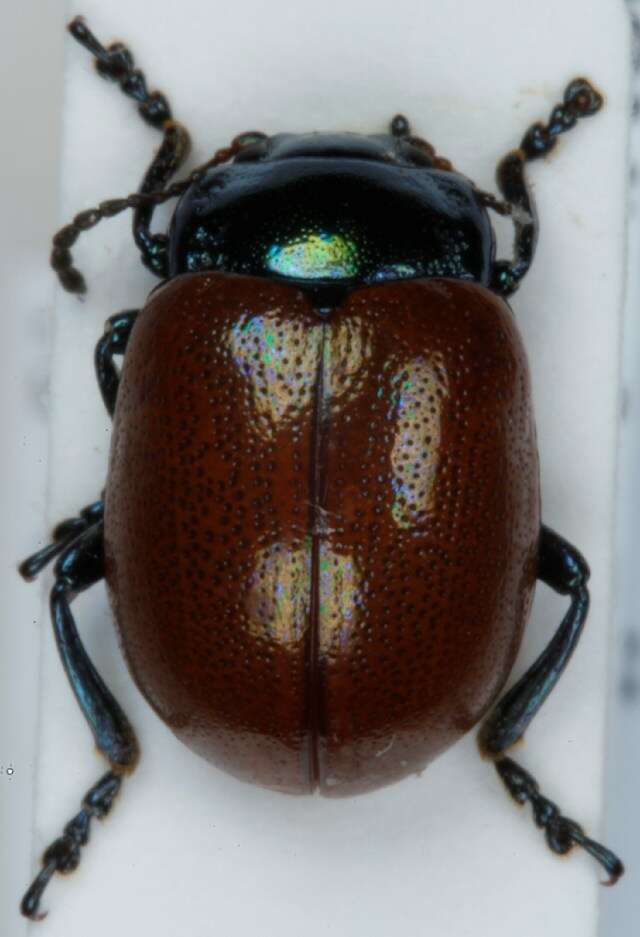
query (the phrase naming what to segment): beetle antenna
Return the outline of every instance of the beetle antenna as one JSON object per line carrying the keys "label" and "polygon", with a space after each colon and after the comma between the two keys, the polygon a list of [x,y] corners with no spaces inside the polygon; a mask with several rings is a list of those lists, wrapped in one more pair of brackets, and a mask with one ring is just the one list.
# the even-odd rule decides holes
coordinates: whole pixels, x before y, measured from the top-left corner
{"label": "beetle antenna", "polygon": [[[138,103],[138,112],[146,123],[163,134],[162,144],[152,160],[142,180],[139,191],[144,194],[160,191],[185,160],[190,148],[190,137],[185,127],[174,121],[169,103],[165,95],[158,91],[149,91],[143,71],[135,67],[134,54],[123,44],[117,41],[105,48],[90,31],[82,17],[76,17],[68,26],[69,33],[94,57],[96,70],[100,76],[119,85],[121,91]],[[134,238],[141,252],[143,261],[156,275],[165,276],[167,265],[167,237],[163,234],[152,234],[149,228],[156,202],[134,205],[133,232]]]}
{"label": "beetle antenna", "polygon": [[403,138],[410,136],[411,132],[410,122],[408,120],[403,114],[397,114],[391,119],[389,127],[390,133],[393,137]]}
{"label": "beetle antenna", "polygon": [[53,247],[50,261],[64,289],[73,293],[82,294],[86,293],[86,285],[83,275],[73,264],[73,258],[70,250],[82,233],[96,226],[101,220],[113,217],[128,209],[137,211],[150,209],[180,195],[193,183],[201,179],[208,169],[228,161],[246,146],[255,141],[256,133],[250,132],[237,136],[229,146],[218,150],[210,160],[198,167],[186,178],[159,191],[141,192],[130,194],[125,198],[113,199],[101,202],[98,206],[83,211],[76,215],[71,222],[60,229],[53,237]]}
{"label": "beetle antenna", "polygon": [[451,162],[445,158],[438,156],[433,145],[429,143],[421,137],[412,134],[410,122],[403,114],[396,114],[390,122],[389,129],[390,134],[399,139],[403,139],[422,150],[433,161],[433,168],[448,171],[452,171],[453,167]]}
{"label": "beetle antenna", "polygon": [[453,164],[447,159],[438,155],[433,145],[421,137],[413,135],[409,135],[406,139],[411,144],[417,147],[427,154],[431,159],[433,164],[433,168],[444,171],[453,171]]}
{"label": "beetle antenna", "polygon": [[[113,43],[107,48],[103,47],[86,25],[84,19],[78,15],[68,26],[68,30],[74,38],[94,56],[96,69],[103,78],[117,82],[123,93],[137,101],[139,114],[148,124],[161,131],[172,118],[170,105],[165,95],[158,91],[148,92],[144,75],[135,65],[133,55],[125,45],[119,42]],[[188,139],[188,134],[185,128],[180,128]]]}
{"label": "beetle antenna", "polygon": [[556,145],[558,136],[573,128],[580,119],[596,114],[603,106],[603,96],[585,78],[579,77],[569,83],[564,92],[563,101],[554,107],[547,123],[538,122],[529,127],[522,139],[519,147],[508,153],[500,162],[497,169],[497,183],[505,202],[484,203],[489,207],[503,214],[511,214],[515,228],[513,260],[497,260],[493,267],[491,288],[505,297],[514,292],[529,269],[533,259],[537,240],[538,226],[530,190],[524,169],[528,163],[551,152]]}
{"label": "beetle antenna", "polygon": [[101,77],[117,83],[123,93],[137,102],[139,114],[147,124],[163,133],[163,140],[144,176],[138,192],[125,198],[109,200],[80,213],[54,236],[51,263],[64,289],[76,293],[87,292],[83,275],[74,267],[70,249],[81,233],[93,227],[104,218],[112,217],[129,208],[133,210],[133,233],[144,263],[157,276],[166,277],[168,271],[167,238],[166,234],[152,234],[150,228],[154,207],[178,196],[207,169],[231,158],[239,149],[264,134],[248,133],[236,138],[229,148],[218,151],[212,160],[195,170],[188,178],[165,189],[165,185],[183,163],[190,149],[190,138],[186,128],[174,120],[168,100],[161,92],[148,90],[144,73],[135,66],[133,54],[122,42],[115,42],[105,48],[89,29],[82,17],[75,17],[68,27],[69,32],[94,57],[96,69]]}

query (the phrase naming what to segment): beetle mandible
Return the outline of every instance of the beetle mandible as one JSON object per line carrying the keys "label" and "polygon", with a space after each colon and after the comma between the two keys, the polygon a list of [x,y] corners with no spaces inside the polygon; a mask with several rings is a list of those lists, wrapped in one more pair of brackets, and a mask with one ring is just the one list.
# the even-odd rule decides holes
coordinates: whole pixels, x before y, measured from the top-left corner
{"label": "beetle mandible", "polygon": [[[104,818],[139,755],[134,730],[82,647],[69,605],[76,595],[105,577],[127,663],[141,692],[175,734],[200,754],[242,779],[287,792],[345,795],[388,784],[420,769],[482,719],[478,742],[517,803],[529,802],[551,850],[562,855],[578,844],[598,860],[614,883],[624,871],[621,861],[545,798],[533,777],[505,753],[520,739],[563,671],[579,639],[589,607],[588,566],[578,550],[540,521],[538,463],[526,357],[506,298],[516,290],[533,260],[538,229],[525,164],[552,151],[559,135],[600,109],[603,99],[585,78],[573,79],[547,123],[535,123],[496,169],[501,198],[480,190],[396,115],[387,135],[243,133],[182,181],[169,184],[189,152],[189,138],[160,92],[150,92],[126,45],[102,46],[79,17],[69,31],[94,56],[98,72],[135,100],[141,117],[164,136],[137,192],[82,212],[54,236],[51,262],[65,290],[84,293],[84,278],[74,266],[70,250],[81,233],[126,209],[133,209],[133,234],[144,264],[163,281],[142,308],[111,317],[94,353],[99,389],[115,424],[105,496],[54,528],[52,542],[20,565],[29,580],[58,556],[50,602],[54,633],[68,679],[109,770],[84,796],[82,808],[44,854],[42,868],[23,898],[22,913],[38,919],[41,896],[52,874],[76,868],[93,817]],[[498,701],[519,646],[537,579],[569,598],[569,608],[550,643],[517,683]],[[515,228],[514,258],[497,261],[489,210],[510,217]],[[155,206],[179,197],[167,235],[150,231]]]}

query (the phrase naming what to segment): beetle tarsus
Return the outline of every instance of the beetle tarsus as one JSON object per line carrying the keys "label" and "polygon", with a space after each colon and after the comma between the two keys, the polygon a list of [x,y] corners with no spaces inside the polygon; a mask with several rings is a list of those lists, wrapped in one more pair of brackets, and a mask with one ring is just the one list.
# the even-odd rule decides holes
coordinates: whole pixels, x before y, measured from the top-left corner
{"label": "beetle tarsus", "polygon": [[[81,847],[87,842],[91,818],[106,816],[121,785],[122,774],[132,771],[136,764],[139,752],[135,734],[126,716],[98,673],[82,645],[70,607],[70,602],[80,593],[104,578],[104,540],[101,501],[85,510],[94,510],[99,519],[81,533],[64,549],[55,566],[56,581],[51,591],[51,617],[58,650],[67,676],[99,750],[110,764],[110,770],[89,790],[82,803],[82,810],[67,824],[62,835],[46,851],[43,857],[43,867],[24,896],[21,906],[22,913],[33,919],[40,919],[39,904],[44,889],[54,873],[72,871],[78,864]],[[56,530],[68,530],[71,522],[65,520]]]}
{"label": "beetle tarsus", "polygon": [[82,810],[65,826],[62,836],[55,840],[45,851],[42,858],[42,868],[24,895],[20,907],[21,912],[24,916],[33,920],[42,920],[47,914],[40,911],[39,907],[44,891],[50,880],[56,872],[67,873],[77,869],[81,856],[81,848],[88,842],[91,819],[96,818],[101,819],[108,814],[123,782],[121,776],[110,770],[88,791],[82,802]]}
{"label": "beetle tarsus", "polygon": [[545,831],[548,847],[558,855],[565,855],[575,846],[579,846],[598,861],[608,874],[609,880],[603,884],[613,886],[624,873],[624,866],[620,859],[609,849],[586,836],[581,826],[574,821],[562,815],[557,805],[541,794],[538,785],[533,776],[510,758],[506,757],[496,761],[496,770],[513,799],[522,806],[527,802],[531,803],[535,824]]}

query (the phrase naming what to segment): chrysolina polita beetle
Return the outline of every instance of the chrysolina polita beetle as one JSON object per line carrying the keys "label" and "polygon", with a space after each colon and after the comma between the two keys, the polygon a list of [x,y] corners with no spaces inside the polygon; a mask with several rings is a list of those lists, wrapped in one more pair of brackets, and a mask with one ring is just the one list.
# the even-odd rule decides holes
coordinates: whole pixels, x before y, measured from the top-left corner
{"label": "chrysolina polita beetle", "polygon": [[[81,809],[43,856],[43,866],[21,903],[24,915],[37,919],[42,894],[53,873],[76,867],[93,818],[105,816],[139,755],[135,732],[83,649],[69,606],[76,595],[106,577],[125,657],[137,685],[160,716],[189,747],[240,778],[283,791],[338,796],[373,789],[418,771],[482,719],[478,742],[517,802],[530,802],[550,848],[561,855],[579,844],[601,863],[613,884],[624,871],[621,861],[542,795],[534,778],[507,755],[557,682],[580,636],[588,610],[588,566],[577,549],[540,522],[538,464],[526,358],[506,297],[514,292],[533,260],[538,225],[525,176],[526,163],[550,152],[560,134],[599,110],[603,100],[585,78],[572,80],[547,123],[534,124],[497,168],[501,199],[478,189],[396,116],[387,135],[244,133],[181,182],[169,184],[188,154],[189,138],[161,93],[150,92],[128,49],[120,43],[104,48],[78,18],[69,30],[94,56],[98,71],[137,101],[140,115],[164,137],[137,193],[83,212],[55,236],[51,263],[67,291],[82,293],[86,286],[69,253],[80,233],[131,207],[134,237],[146,266],[163,280],[143,309],[113,315],[95,351],[99,389],[115,425],[105,497],[56,527],[52,542],[20,566],[30,579],[58,556],[50,602],[54,632],[69,681],[109,770],[85,796]],[[502,700],[538,578],[569,599],[569,609],[547,648]],[[489,210],[511,218],[515,229],[514,259],[497,261]],[[154,207],[179,196],[167,236],[150,232]],[[121,374],[113,361],[124,354]]]}

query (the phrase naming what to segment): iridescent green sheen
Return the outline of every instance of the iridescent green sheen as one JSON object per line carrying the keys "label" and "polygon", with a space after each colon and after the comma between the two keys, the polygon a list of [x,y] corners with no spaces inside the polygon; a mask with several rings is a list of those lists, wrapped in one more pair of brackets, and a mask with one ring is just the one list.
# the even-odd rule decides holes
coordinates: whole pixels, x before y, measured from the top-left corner
{"label": "iridescent green sheen", "polygon": [[273,244],[268,248],[265,259],[265,265],[268,270],[279,275],[303,279],[331,279],[356,277],[360,271],[358,244],[341,234],[321,232],[304,232],[284,244]]}
{"label": "iridescent green sheen", "polygon": [[371,151],[365,159],[354,141],[305,135],[290,141],[293,150],[280,147],[226,166],[213,168],[184,193],[172,221],[170,275],[209,270],[294,281],[303,289],[305,282],[318,301],[328,306],[336,302],[335,288],[410,279],[442,277],[473,281],[489,286],[494,245],[487,211],[471,183],[460,175],[401,160],[398,164],[386,150],[378,160]]}

